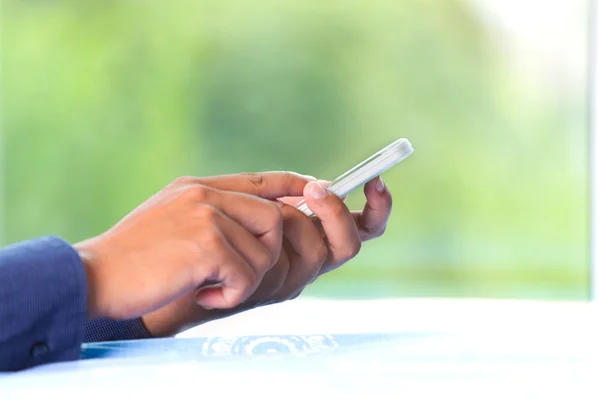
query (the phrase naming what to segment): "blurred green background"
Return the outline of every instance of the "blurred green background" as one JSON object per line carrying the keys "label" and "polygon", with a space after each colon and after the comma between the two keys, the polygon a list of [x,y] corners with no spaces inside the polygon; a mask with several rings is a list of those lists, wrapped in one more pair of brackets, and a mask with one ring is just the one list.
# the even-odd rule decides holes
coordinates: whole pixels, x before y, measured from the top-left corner
{"label": "blurred green background", "polygon": [[[2,88],[3,194],[2,245],[50,233],[74,242],[102,232],[150,195],[181,174],[211,175],[243,171],[293,170],[329,180],[400,136],[411,139],[416,153],[383,177],[395,197],[395,207],[388,231],[381,239],[368,243],[356,259],[312,285],[305,294],[342,297],[441,296],[552,299],[584,299],[588,297],[587,139],[585,119],[586,0],[563,2],[575,11],[557,14],[557,27],[543,25],[548,13],[541,10],[524,24],[531,30],[546,29],[540,51],[522,51],[521,36],[497,23],[502,14],[484,1],[432,0],[382,1],[263,0],[247,1],[123,0],[2,1]],[[362,206],[362,193],[355,193],[348,202],[354,207]],[[561,68],[568,58],[570,69]]]}

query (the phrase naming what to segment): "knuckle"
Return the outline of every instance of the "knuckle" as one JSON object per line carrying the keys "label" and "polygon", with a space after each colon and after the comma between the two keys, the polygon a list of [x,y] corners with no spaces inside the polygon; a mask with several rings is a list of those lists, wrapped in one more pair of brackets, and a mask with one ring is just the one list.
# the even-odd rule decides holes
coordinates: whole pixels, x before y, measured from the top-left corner
{"label": "knuckle", "polygon": [[272,304],[277,304],[282,303],[288,300],[290,296],[291,295],[285,294],[278,294],[276,295],[271,297],[269,301],[271,305]]}
{"label": "knuckle", "polygon": [[241,174],[249,183],[259,189],[261,189],[265,186],[266,182],[266,177],[264,174],[258,173],[253,173],[245,172]]}
{"label": "knuckle", "polygon": [[242,270],[238,268],[233,268],[229,270],[229,275],[236,280],[235,287],[229,287],[226,292],[225,301],[227,309],[236,307],[251,297],[259,282],[259,278],[255,272],[250,269]]}
{"label": "knuckle", "polygon": [[303,288],[302,290],[300,290],[290,296],[289,300],[294,300],[300,296],[303,292]]}
{"label": "knuckle", "polygon": [[197,202],[201,202],[206,201],[210,193],[210,188],[202,185],[197,184],[193,184],[188,186],[185,190],[184,194],[186,198],[192,201]]}
{"label": "knuckle", "polygon": [[280,296],[276,299],[275,300],[276,303],[282,303],[288,301],[293,300],[299,297],[303,292],[305,288],[304,285],[303,287],[295,289],[294,291],[285,295]]}
{"label": "knuckle", "polygon": [[268,202],[270,203],[267,203],[269,208],[269,215],[268,217],[270,222],[273,227],[274,228],[278,229],[283,227],[284,217],[283,211],[281,207],[276,204],[272,202]]}
{"label": "knuckle", "polygon": [[293,172],[287,171],[282,171],[278,173],[281,177],[281,180],[285,183],[291,183],[295,181],[296,180],[300,179],[300,175],[292,173]]}
{"label": "knuckle", "polygon": [[274,263],[273,258],[274,258],[272,254],[266,249],[265,249],[259,253],[256,257],[255,262],[255,267],[260,271],[265,271],[269,269],[273,266]]}
{"label": "knuckle", "polygon": [[219,213],[217,209],[209,205],[205,204],[198,204],[195,209],[195,214],[197,218],[206,222],[213,223],[216,219]]}
{"label": "knuckle", "polygon": [[357,240],[352,243],[348,246],[344,248],[340,255],[342,259],[347,260],[349,260],[357,256],[361,250],[362,244],[361,242]]}
{"label": "knuckle", "polygon": [[378,228],[370,227],[365,227],[365,229],[368,235],[369,239],[373,239],[378,238],[383,235],[386,231],[387,227],[387,224],[382,227],[376,227]]}
{"label": "knuckle", "polygon": [[248,268],[243,278],[244,285],[244,293],[250,293],[257,287],[260,282],[260,278],[262,274],[259,275],[259,273],[251,268]]}
{"label": "knuckle", "polygon": [[172,184],[178,186],[183,186],[188,185],[195,182],[195,178],[191,176],[180,176],[173,181]]}
{"label": "knuckle", "polygon": [[377,232],[373,235],[373,238],[377,238],[382,236],[386,232],[387,226],[385,226],[382,228]]}

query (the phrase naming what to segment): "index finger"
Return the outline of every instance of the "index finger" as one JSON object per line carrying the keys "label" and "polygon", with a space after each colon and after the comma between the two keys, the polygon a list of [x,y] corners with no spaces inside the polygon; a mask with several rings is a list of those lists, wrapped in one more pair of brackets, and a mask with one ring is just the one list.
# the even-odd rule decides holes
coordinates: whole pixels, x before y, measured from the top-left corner
{"label": "index finger", "polygon": [[220,190],[241,192],[271,200],[287,196],[302,196],[303,190],[307,183],[315,179],[297,173],[284,171],[274,171],[272,172],[250,173],[245,173],[199,178],[191,178],[193,182],[205,185]]}

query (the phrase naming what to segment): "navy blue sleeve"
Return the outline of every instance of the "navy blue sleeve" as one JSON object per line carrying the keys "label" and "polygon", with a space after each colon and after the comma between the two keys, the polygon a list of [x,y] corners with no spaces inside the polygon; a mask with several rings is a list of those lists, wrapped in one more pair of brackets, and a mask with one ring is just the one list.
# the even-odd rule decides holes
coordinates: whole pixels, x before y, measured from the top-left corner
{"label": "navy blue sleeve", "polygon": [[115,321],[107,319],[100,319],[92,320],[88,322],[85,329],[84,342],[99,342],[104,341],[127,340],[144,339],[151,338],[151,336],[144,325],[140,318],[121,321]]}
{"label": "navy blue sleeve", "polygon": [[78,254],[67,242],[55,237],[45,237],[38,239],[24,242],[0,249],[0,371],[17,370],[52,362],[65,361],[78,359],[87,319],[87,285],[84,267]]}

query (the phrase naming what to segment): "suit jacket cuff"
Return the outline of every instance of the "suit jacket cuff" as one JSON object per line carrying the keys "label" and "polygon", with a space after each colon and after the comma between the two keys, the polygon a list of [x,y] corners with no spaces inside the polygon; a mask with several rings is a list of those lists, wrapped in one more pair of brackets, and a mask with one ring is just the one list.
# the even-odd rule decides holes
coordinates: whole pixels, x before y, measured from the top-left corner
{"label": "suit jacket cuff", "polygon": [[67,243],[59,238],[50,236],[16,244],[0,250],[0,370],[18,370],[46,363],[78,359],[87,317],[87,283],[84,267],[78,253]]}

